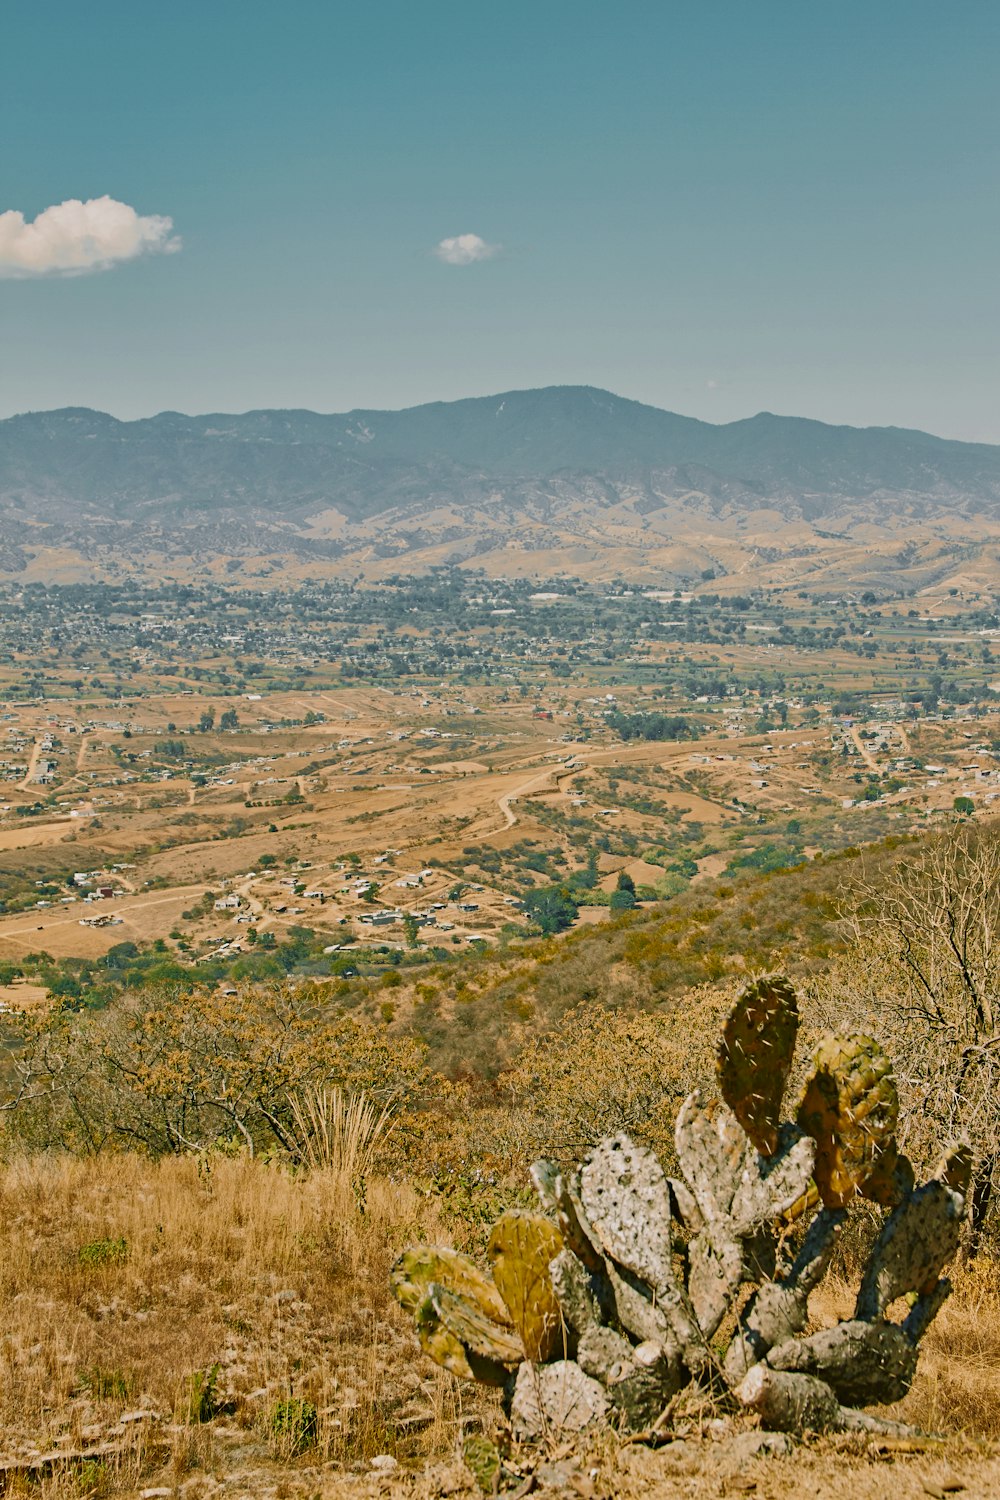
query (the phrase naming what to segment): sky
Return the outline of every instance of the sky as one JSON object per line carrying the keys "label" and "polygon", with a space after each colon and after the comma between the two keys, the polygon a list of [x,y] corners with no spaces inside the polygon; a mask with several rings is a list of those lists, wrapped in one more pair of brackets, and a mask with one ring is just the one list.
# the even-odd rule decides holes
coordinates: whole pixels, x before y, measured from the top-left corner
{"label": "sky", "polygon": [[1000,443],[1000,3],[986,0],[493,0],[86,0],[5,0],[0,58],[0,415],[76,404],[131,418],[169,409],[192,413],[272,407],[385,408],[554,384],[588,384],[714,422],[767,410],[848,424],[917,427],[952,437]]}

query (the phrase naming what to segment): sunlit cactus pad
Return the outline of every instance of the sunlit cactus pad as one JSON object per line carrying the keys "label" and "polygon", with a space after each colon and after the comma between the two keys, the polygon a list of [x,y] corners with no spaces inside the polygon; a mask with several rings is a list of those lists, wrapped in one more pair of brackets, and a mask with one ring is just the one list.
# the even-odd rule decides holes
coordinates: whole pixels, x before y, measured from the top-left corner
{"label": "sunlit cactus pad", "polygon": [[799,1127],[817,1141],[815,1178],[821,1198],[828,1207],[847,1207],[873,1178],[880,1188],[885,1166],[896,1163],[894,1135],[898,1118],[898,1099],[890,1061],[877,1042],[868,1036],[857,1035],[846,1038],[826,1036],[815,1052],[813,1070],[806,1085],[797,1116]]}

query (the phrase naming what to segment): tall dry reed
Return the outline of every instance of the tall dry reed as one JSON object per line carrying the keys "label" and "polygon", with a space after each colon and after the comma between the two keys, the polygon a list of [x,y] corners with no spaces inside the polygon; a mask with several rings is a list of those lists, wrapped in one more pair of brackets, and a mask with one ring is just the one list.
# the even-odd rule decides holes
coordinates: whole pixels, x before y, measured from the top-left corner
{"label": "tall dry reed", "polygon": [[377,1149],[393,1126],[393,1110],[391,1102],[381,1110],[362,1092],[350,1095],[337,1086],[328,1088],[307,1088],[289,1098],[294,1127],[295,1143],[300,1161],[310,1167],[341,1175],[353,1183],[363,1180],[371,1171]]}

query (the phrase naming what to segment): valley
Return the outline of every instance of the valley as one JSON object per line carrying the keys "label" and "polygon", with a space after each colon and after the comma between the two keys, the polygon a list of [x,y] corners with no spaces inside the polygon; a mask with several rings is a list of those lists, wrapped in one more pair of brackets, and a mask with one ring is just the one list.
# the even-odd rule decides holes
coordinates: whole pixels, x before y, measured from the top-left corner
{"label": "valley", "polygon": [[819,855],[989,814],[1000,797],[1000,705],[992,650],[1000,625],[984,598],[941,589],[891,603],[770,593],[723,596],[707,581],[692,593],[554,580],[541,587],[438,568],[430,577],[359,586],[329,582],[278,595],[215,587],[30,586],[8,593],[3,628],[7,701],[0,726],[0,963],[8,968],[7,1006],[43,978],[62,999],[85,998],[95,964],[145,953],[162,978],[220,985],[285,976],[343,987],[391,971],[401,973],[619,917],[635,906],[652,915],[698,883],[793,867]]}

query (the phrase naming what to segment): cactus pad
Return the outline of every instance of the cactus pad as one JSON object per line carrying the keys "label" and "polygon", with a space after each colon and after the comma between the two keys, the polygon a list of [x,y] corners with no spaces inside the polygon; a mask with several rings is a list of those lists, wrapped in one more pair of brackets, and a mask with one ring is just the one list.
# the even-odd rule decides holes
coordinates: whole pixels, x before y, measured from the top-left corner
{"label": "cactus pad", "polygon": [[792,1063],[799,1018],[795,992],[786,979],[776,977],[760,979],[743,990],[725,1022],[717,1056],[717,1070],[721,1094],[756,1149],[767,1158],[777,1150],[781,1103]]}
{"label": "cactus pad", "polygon": [[910,1295],[927,1296],[933,1292],[943,1269],[958,1248],[965,1209],[965,1198],[939,1179],[934,1179],[912,1193],[889,1217],[872,1251],[858,1297],[857,1316],[868,1319],[881,1317],[896,1298]]}
{"label": "cactus pad", "polygon": [[437,1313],[429,1296],[415,1310],[416,1329],[422,1349],[438,1364],[460,1379],[475,1380],[476,1373],[469,1361],[467,1352],[461,1341],[444,1326]]}
{"label": "cactus pad", "polygon": [[427,1298],[441,1323],[468,1351],[500,1364],[515,1366],[524,1359],[524,1351],[520,1337],[510,1326],[497,1323],[483,1313],[482,1309],[470,1299],[448,1288],[435,1283],[429,1289]]}
{"label": "cactus pad", "polygon": [[907,1198],[914,1188],[915,1178],[912,1165],[907,1157],[899,1153],[894,1144],[890,1143],[861,1187],[860,1191],[863,1197],[883,1207],[895,1208]]}
{"label": "cactus pad", "polygon": [[823,1203],[830,1208],[845,1207],[857,1197],[889,1151],[894,1153],[893,1136],[898,1116],[898,1100],[890,1062],[876,1041],[861,1034],[845,1038],[826,1035],[815,1052],[813,1073],[807,1081],[797,1115],[799,1127],[817,1141],[815,1178]]}
{"label": "cactus pad", "polygon": [[405,1310],[415,1312],[426,1297],[432,1284],[436,1283],[463,1295],[477,1306],[485,1316],[500,1324],[509,1324],[511,1319],[497,1286],[470,1258],[448,1247],[410,1247],[398,1257],[390,1271],[390,1284],[396,1299]]}
{"label": "cactus pad", "polygon": [[563,1239],[558,1227],[543,1214],[524,1211],[511,1211],[503,1215],[493,1227],[487,1253],[491,1263],[495,1284],[522,1339],[527,1358],[543,1364],[554,1357],[562,1343],[561,1314],[549,1271],[550,1263],[563,1249]]}

